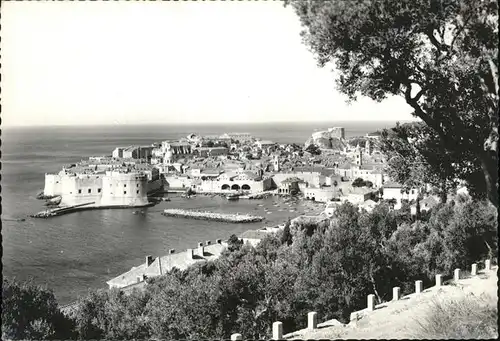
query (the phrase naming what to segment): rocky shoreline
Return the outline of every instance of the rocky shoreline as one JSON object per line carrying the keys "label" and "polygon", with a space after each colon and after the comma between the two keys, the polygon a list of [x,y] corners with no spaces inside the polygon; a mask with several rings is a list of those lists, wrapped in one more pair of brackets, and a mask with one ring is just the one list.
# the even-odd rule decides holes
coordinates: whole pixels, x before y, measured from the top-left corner
{"label": "rocky shoreline", "polygon": [[249,223],[260,222],[264,220],[264,217],[248,215],[246,214],[237,214],[219,213],[203,211],[197,211],[178,209],[165,209],[162,215],[173,217],[189,218],[194,219],[203,220],[207,220],[223,222],[236,223]]}

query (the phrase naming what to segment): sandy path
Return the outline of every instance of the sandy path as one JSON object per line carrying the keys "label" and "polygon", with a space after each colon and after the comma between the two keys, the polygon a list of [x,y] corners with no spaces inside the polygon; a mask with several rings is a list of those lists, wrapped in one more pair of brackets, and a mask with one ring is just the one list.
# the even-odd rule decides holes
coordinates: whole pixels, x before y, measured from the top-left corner
{"label": "sandy path", "polygon": [[337,326],[325,326],[319,325],[319,329],[311,331],[303,330],[286,335],[286,339],[332,339],[336,338],[345,339],[381,339],[386,338],[391,339],[416,338],[412,334],[417,321],[427,314],[434,300],[444,302],[472,294],[478,296],[484,293],[492,296],[497,302],[497,267],[494,267],[489,273],[480,272],[478,276],[460,280],[457,285],[452,283],[438,288],[434,287],[426,289],[420,294],[412,294],[404,297],[399,301],[380,304],[375,311],[370,313],[361,312],[361,318],[344,326],[335,320],[325,322],[325,324],[337,324]]}

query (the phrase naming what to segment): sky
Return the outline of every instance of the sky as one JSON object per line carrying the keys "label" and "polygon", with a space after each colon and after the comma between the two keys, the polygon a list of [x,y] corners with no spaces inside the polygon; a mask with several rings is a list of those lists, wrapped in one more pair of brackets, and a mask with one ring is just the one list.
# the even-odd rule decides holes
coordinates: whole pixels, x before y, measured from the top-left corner
{"label": "sky", "polygon": [[2,2],[2,126],[50,125],[149,124],[228,122],[237,123],[366,120],[372,121],[411,120],[410,107],[398,96],[379,103],[363,98],[348,106],[345,96],[336,91],[332,67],[318,68],[313,55],[301,41],[299,20],[291,8],[285,8],[279,1],[207,2],[38,2]]}

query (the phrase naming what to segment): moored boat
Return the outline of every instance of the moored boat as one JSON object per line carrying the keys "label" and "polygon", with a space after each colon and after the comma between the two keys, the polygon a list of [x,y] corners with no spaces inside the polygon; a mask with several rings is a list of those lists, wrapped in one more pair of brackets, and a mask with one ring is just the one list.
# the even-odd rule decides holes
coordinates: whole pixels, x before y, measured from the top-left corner
{"label": "moored boat", "polygon": [[239,200],[239,195],[237,194],[230,194],[226,196],[226,199],[229,200]]}

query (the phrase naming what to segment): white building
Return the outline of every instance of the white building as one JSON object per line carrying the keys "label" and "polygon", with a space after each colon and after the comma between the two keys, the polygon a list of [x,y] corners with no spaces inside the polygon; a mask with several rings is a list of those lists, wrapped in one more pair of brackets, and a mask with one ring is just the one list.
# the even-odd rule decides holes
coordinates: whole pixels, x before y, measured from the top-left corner
{"label": "white building", "polygon": [[394,199],[396,202],[394,208],[397,209],[401,208],[402,200],[407,200],[409,201],[416,200],[418,196],[418,190],[414,188],[410,190],[406,191],[404,190],[402,185],[396,182],[388,182],[383,185],[383,200],[389,200]]}
{"label": "white building", "polygon": [[72,172],[71,169],[65,169],[57,174],[46,174],[45,179],[44,194],[50,196],[61,196],[61,206],[71,206],[85,204],[98,207],[127,206],[143,206],[148,205],[147,193],[148,193],[148,176],[142,172],[115,171],[108,171],[96,173],[92,172],[81,173],[79,172]]}

